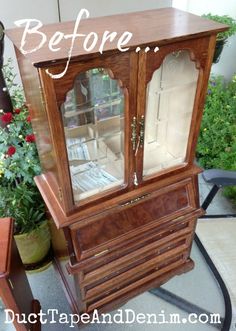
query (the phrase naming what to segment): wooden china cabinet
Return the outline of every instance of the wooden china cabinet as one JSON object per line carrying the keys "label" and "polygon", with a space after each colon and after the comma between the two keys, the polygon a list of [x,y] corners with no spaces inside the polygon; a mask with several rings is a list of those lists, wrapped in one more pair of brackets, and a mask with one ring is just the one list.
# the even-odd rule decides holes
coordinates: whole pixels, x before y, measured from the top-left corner
{"label": "wooden china cabinet", "polygon": [[[92,312],[95,308],[101,312],[114,309],[134,296],[165,282],[173,276],[194,268],[190,253],[197,218],[202,214],[199,204],[197,176],[201,170],[194,164],[194,156],[214,50],[217,32],[227,30],[225,26],[173,8],[163,9],[82,20],[78,32],[87,34],[95,30],[100,41],[105,30],[116,31],[119,37],[125,30],[134,34],[126,46],[129,50],[122,52],[117,49],[117,39],[106,43],[103,54],[99,54],[99,41],[92,51],[85,51],[80,40],[76,39],[68,69],[62,78],[54,79],[47,72],[56,75],[65,69],[71,41],[64,39],[59,51],[51,52],[46,44],[37,51],[24,55],[19,51],[23,29],[8,30],[7,35],[14,43],[27,101],[31,116],[43,173],[35,179],[56,226],[55,262],[74,312]],[[73,31],[74,22],[47,25],[41,29],[49,39],[57,30],[68,34]],[[27,45],[29,49],[35,46],[38,36],[28,35]]]}

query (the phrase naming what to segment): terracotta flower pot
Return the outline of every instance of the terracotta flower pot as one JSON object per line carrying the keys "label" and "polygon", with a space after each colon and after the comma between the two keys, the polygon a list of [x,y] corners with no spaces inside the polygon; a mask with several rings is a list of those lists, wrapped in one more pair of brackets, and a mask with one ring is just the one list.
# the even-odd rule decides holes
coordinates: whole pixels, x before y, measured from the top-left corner
{"label": "terracotta flower pot", "polygon": [[51,242],[50,233],[48,223],[48,221],[44,221],[39,227],[28,233],[16,235],[14,236],[22,261],[24,265],[31,265],[36,264],[42,261],[47,255],[49,251]]}

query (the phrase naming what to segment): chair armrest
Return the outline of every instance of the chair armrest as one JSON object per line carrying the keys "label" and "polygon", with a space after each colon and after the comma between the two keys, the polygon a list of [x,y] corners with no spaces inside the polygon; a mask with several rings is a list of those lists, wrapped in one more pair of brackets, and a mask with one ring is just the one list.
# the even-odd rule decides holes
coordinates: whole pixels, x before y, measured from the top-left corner
{"label": "chair armrest", "polygon": [[208,183],[210,183],[221,187],[222,186],[232,186],[236,185],[236,171],[230,171],[218,169],[208,169],[210,170],[205,170],[202,175],[204,180]]}

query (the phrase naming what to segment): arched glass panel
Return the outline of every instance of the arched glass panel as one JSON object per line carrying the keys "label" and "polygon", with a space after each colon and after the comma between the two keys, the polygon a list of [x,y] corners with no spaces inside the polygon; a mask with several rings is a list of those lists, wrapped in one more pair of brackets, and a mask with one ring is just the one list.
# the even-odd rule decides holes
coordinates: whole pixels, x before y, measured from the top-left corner
{"label": "arched glass panel", "polygon": [[61,110],[64,126],[65,136],[74,198],[75,202],[113,187],[118,186],[124,183],[124,94],[117,81],[110,78],[106,70],[101,68],[95,68],[79,74],[76,79],[72,90],[68,91],[65,102],[61,105]]}
{"label": "arched glass panel", "polygon": [[173,166],[182,164],[185,160],[194,102],[199,71],[196,69],[195,64],[190,58],[188,51],[179,51],[166,56],[160,68],[155,71],[147,87],[145,126],[144,160],[143,175],[146,176],[153,174],[159,171]]}

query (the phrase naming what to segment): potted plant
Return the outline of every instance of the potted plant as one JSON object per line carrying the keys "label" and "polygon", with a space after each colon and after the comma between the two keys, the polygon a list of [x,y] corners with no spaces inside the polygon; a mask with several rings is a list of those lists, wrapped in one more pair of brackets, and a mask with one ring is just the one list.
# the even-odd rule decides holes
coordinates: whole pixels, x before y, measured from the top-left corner
{"label": "potted plant", "polygon": [[236,20],[231,17],[227,15],[219,16],[221,15],[214,15],[210,13],[202,15],[202,17],[215,21],[219,23],[225,24],[229,26],[229,29],[226,31],[218,33],[216,43],[215,51],[213,59],[213,63],[218,63],[224,46],[230,36],[234,35],[236,32]]}
{"label": "potted plant", "polygon": [[23,263],[27,265],[32,264],[36,264],[45,258],[50,248],[50,241],[49,228],[46,219],[45,206],[33,179],[41,170],[35,140],[30,121],[29,113],[24,101],[22,89],[14,84],[14,76],[12,73],[12,69],[8,63],[5,68],[5,73],[6,81],[12,94],[12,101],[14,108],[13,113],[4,112],[4,108],[0,110],[0,121],[2,125],[0,128],[0,197],[0,217],[11,217],[15,219],[15,238]]}
{"label": "potted plant", "polygon": [[0,193],[1,198],[0,203],[0,215],[15,218],[15,240],[23,263],[27,267],[37,266],[48,254],[50,247],[50,234],[47,221],[45,215],[45,208],[44,204],[41,200],[41,196],[37,190],[36,186],[30,185],[22,182],[14,186],[0,186]]}

